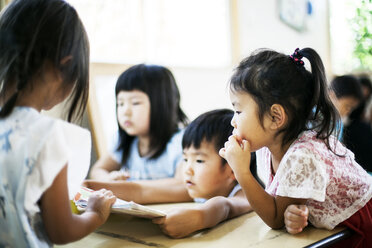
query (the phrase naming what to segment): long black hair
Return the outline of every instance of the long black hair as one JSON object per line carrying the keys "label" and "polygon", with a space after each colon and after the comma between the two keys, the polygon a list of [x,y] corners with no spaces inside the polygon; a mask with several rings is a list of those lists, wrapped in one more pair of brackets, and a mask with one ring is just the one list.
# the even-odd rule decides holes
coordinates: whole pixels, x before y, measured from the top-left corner
{"label": "long black hair", "polygon": [[[256,50],[253,54],[242,61],[236,69],[230,81],[230,89],[234,91],[242,91],[250,94],[258,105],[258,114],[262,127],[264,115],[269,112],[270,108],[273,104],[280,104],[284,108],[289,119],[288,124],[276,134],[284,133],[283,137],[282,146],[296,139],[301,132],[305,130],[315,130],[317,133],[317,138],[324,140],[330,150],[329,137],[334,131],[340,119],[339,115],[331,101],[328,94],[324,67],[320,57],[315,50],[308,48],[295,51],[294,55],[290,56],[268,49]],[[303,56],[310,62],[311,68],[311,72],[306,69],[302,60]]]}
{"label": "long black hair", "polygon": [[[53,67],[61,72],[64,84],[67,87],[73,85],[73,91],[70,97],[70,105],[68,115],[69,122],[76,115],[82,115],[85,109],[88,96],[89,72],[89,45],[86,33],[82,23],[75,9],[65,1],[61,0],[14,0],[5,8],[1,14],[0,21],[0,99],[2,103],[2,107],[0,111],[0,118],[4,118],[10,114],[16,104],[19,93],[26,89],[26,86],[32,86],[32,79],[35,75],[42,74],[45,63],[52,63]],[[67,63],[61,64],[62,59],[70,56],[71,58]]]}
{"label": "long black hair", "polygon": [[[138,90],[143,92],[149,97],[151,109],[150,112],[150,124],[149,137],[150,135],[149,159],[153,159],[159,157],[165,149],[167,144],[175,132],[179,131],[179,125],[182,124],[186,126],[189,121],[180,106],[180,94],[174,77],[170,70],[162,66],[156,65],[151,65],[139,64],[129,68],[120,75],[117,81],[115,90],[116,96],[122,91],[127,91]],[[131,144],[134,140],[134,136],[130,136],[122,129],[118,122],[119,136],[119,145],[117,150],[123,150],[122,163],[124,166],[128,158]]]}

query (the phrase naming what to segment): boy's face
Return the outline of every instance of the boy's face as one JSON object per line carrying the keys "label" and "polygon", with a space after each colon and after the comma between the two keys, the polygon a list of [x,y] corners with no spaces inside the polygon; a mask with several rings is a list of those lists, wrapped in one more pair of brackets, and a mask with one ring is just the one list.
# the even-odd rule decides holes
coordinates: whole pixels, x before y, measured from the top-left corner
{"label": "boy's face", "polygon": [[359,99],[358,99],[354,97],[348,96],[337,98],[333,92],[330,94],[331,98],[331,99],[336,108],[339,112],[340,116],[344,119],[345,118],[358,106],[360,102]]}
{"label": "boy's face", "polygon": [[223,166],[221,158],[215,150],[214,143],[203,141],[198,150],[193,146],[183,149],[183,170],[184,182],[189,194],[193,198],[203,198],[208,199],[217,196],[228,196],[228,195],[232,189],[235,178],[229,165],[226,164]]}

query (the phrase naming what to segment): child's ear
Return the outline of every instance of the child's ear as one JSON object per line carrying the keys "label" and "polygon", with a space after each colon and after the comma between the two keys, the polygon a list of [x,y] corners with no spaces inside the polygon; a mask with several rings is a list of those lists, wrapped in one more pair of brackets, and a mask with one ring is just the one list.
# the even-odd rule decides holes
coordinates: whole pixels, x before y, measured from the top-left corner
{"label": "child's ear", "polygon": [[278,104],[273,104],[270,109],[271,123],[270,127],[274,129],[278,129],[284,126],[287,120],[287,116],[285,111],[282,105]]}

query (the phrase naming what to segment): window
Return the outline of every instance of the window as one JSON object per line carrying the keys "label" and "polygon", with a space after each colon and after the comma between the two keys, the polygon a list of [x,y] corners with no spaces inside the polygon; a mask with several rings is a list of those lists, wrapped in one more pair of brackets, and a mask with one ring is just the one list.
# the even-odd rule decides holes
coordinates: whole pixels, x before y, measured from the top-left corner
{"label": "window", "polygon": [[[352,0],[330,0],[330,32],[332,67],[333,72],[339,75],[352,72],[352,71],[359,70],[371,69],[372,63],[372,56],[371,52],[372,42],[372,17],[371,15],[372,5],[371,1],[365,0],[356,1]],[[360,49],[357,52],[356,49]]]}
{"label": "window", "polygon": [[229,0],[223,0],[94,0],[68,0],[76,8],[87,30],[91,46],[91,62],[129,64],[134,64],[142,62],[152,63],[175,66],[198,67],[225,67],[231,65],[231,56],[229,10]]}

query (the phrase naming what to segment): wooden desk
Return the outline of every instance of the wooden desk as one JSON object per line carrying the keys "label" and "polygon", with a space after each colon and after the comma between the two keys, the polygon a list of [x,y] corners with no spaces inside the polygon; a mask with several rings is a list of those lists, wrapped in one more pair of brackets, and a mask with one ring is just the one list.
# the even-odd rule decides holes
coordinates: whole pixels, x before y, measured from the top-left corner
{"label": "wooden desk", "polygon": [[[284,230],[273,230],[266,225],[254,212],[223,222],[213,228],[200,231],[186,238],[180,239],[172,239],[166,236],[160,231],[159,227],[151,222],[151,220],[132,217],[126,215],[112,214],[106,223],[93,233],[79,241],[62,246],[55,247],[66,248],[82,247],[86,248],[101,247],[105,248],[124,247],[132,247],[137,248],[152,247],[167,248],[165,247],[180,248],[186,247],[193,248],[207,247],[218,248],[253,247],[253,248],[274,247],[304,247],[315,243],[318,241],[331,236],[341,239],[345,236],[344,229],[338,228],[330,231],[308,227],[302,233],[295,235],[290,235]],[[172,208],[190,206],[198,203],[179,203],[177,204],[169,204],[151,205],[151,207],[162,210],[166,210]],[[328,241],[327,240],[319,245],[315,244],[314,247],[326,247]]]}

